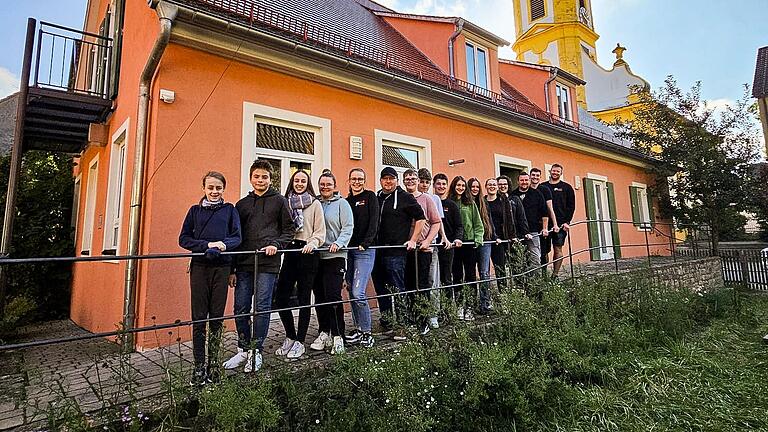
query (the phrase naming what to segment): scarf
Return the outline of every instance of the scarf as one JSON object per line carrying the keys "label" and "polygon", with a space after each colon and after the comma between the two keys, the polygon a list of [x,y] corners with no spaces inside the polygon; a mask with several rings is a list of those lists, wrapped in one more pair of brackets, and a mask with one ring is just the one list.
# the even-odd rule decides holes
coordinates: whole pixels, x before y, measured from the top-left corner
{"label": "scarf", "polygon": [[224,200],[222,199],[218,199],[220,200],[214,202],[207,200],[205,197],[201,200],[200,204],[203,208],[207,208],[210,209],[215,210],[224,205]]}
{"label": "scarf", "polygon": [[301,194],[297,194],[293,191],[289,193],[288,200],[289,209],[291,213],[291,216],[297,231],[302,231],[303,229],[304,221],[303,210],[309,207],[315,199],[306,191]]}

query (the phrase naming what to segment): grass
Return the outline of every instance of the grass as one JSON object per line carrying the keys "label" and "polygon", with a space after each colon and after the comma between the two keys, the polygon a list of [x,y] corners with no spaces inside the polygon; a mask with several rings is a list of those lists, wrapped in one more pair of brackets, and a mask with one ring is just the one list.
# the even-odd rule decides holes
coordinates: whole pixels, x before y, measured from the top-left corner
{"label": "grass", "polygon": [[579,390],[578,404],[561,418],[548,425],[547,429],[577,431],[617,430],[626,431],[670,430],[685,431],[719,431],[768,430],[768,347],[760,342],[763,334],[768,333],[768,296],[749,296],[743,300],[742,309],[714,319],[679,340],[668,341],[638,353],[625,353],[614,358],[609,375],[615,376],[612,382],[599,386],[577,386]]}

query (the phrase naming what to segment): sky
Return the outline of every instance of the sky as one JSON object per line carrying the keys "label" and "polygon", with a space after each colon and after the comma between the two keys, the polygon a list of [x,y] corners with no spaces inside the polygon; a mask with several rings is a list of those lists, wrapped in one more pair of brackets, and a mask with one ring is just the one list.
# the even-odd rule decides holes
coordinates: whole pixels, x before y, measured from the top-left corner
{"label": "sky", "polygon": [[[599,62],[609,69],[615,59],[611,51],[618,41],[627,48],[624,57],[634,72],[649,81],[654,89],[660,87],[667,75],[675,75],[681,88],[689,88],[697,81],[703,82],[702,96],[716,105],[738,99],[744,94],[743,84],[752,84],[757,48],[768,45],[768,31],[765,22],[768,11],[768,0],[592,0],[595,30],[600,36],[597,45]],[[0,99],[17,89],[23,53],[26,20],[28,16],[76,28],[82,28],[86,0],[30,0],[22,2],[4,1],[0,7],[0,52]],[[509,41],[514,41],[513,0],[378,0],[383,4],[401,12],[463,17]],[[502,57],[513,58],[511,48],[501,50]]]}

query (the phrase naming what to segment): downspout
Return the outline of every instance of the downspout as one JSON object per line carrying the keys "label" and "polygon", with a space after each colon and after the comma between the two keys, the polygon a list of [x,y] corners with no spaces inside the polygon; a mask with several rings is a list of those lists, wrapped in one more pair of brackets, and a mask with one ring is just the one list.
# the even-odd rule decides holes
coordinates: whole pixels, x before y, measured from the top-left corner
{"label": "downspout", "polygon": [[463,30],[464,23],[466,22],[460,17],[456,23],[456,29],[454,33],[450,36],[449,41],[449,74],[451,78],[455,78],[454,50],[454,42],[456,38],[460,35]]}
{"label": "downspout", "polygon": [[553,67],[554,71],[550,71],[551,74],[549,79],[545,83],[544,87],[545,93],[545,105],[547,113],[551,114],[549,86],[550,83],[555,80],[558,74],[559,69]]}
{"label": "downspout", "polygon": [[[178,11],[178,7],[164,3],[156,4],[156,10],[159,16],[160,30],[146,64],[140,77],[135,149],[129,223],[128,246],[127,255],[137,255],[139,250],[143,193],[143,183],[146,163],[145,152],[148,140],[148,124],[150,105],[150,94],[154,77],[165,49],[169,43],[173,21]],[[138,260],[130,259],[127,263],[125,274],[123,320],[123,330],[129,331],[135,327],[137,271]],[[132,334],[126,333],[124,340],[124,349],[130,351],[134,349],[135,339]]]}

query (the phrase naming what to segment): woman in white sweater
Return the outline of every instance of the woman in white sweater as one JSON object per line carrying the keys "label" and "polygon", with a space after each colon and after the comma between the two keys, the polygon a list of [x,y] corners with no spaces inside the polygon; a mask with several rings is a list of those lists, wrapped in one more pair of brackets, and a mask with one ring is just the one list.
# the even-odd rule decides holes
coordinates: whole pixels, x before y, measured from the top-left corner
{"label": "woman in white sweater", "polygon": [[313,252],[325,242],[326,226],[323,209],[314,192],[309,174],[300,169],[293,174],[285,194],[293,221],[296,227],[296,234],[288,249],[301,251],[285,253],[275,295],[276,308],[281,309],[288,308],[292,294],[295,288],[299,307],[303,307],[299,311],[298,329],[294,324],[294,317],[291,311],[286,310],[279,313],[286,335],[281,347],[277,349],[276,355],[285,356],[289,359],[296,359],[305,353],[304,343],[310,320],[310,307],[312,286],[319,266],[319,255]]}

